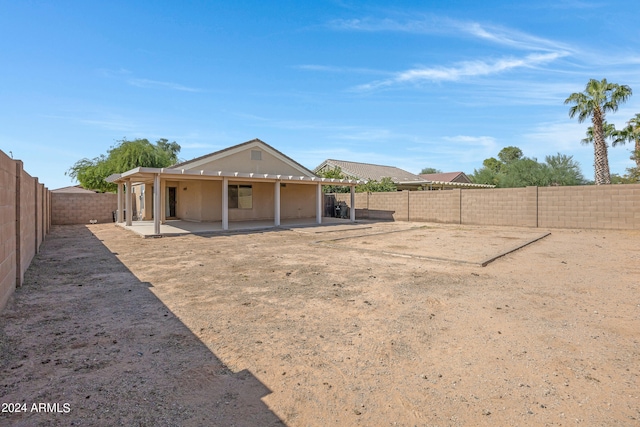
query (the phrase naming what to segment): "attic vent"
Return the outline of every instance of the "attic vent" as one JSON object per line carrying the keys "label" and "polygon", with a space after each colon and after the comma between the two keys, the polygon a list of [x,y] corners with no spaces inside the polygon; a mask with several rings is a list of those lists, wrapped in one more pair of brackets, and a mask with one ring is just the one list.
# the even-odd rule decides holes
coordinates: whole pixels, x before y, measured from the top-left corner
{"label": "attic vent", "polygon": [[262,160],[262,152],[258,150],[251,150],[251,160]]}

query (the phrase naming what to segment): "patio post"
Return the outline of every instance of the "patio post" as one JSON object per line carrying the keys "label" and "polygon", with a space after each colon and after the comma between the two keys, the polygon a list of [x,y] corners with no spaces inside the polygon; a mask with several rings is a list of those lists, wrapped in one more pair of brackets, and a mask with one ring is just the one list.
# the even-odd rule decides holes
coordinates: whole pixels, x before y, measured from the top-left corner
{"label": "patio post", "polygon": [[351,222],[355,222],[356,216],[355,201],[355,186],[351,185],[350,188],[350,220]]}
{"label": "patio post", "polygon": [[154,193],[153,204],[154,233],[154,234],[159,235],[160,233],[160,220],[161,200],[160,193],[161,195],[160,186],[161,188],[160,181],[160,174],[155,174],[154,179],[154,184],[153,189]]}
{"label": "patio post", "polygon": [[280,181],[275,181],[274,186],[274,226],[277,226],[276,227],[280,226],[280,217],[281,213],[280,210],[281,208],[280,203],[280,199],[281,185]]}
{"label": "patio post", "polygon": [[132,224],[132,206],[131,199],[132,195],[131,190],[131,179],[129,178],[126,182],[125,205],[126,226],[131,226]]}
{"label": "patio post", "polygon": [[228,230],[229,226],[228,222],[228,178],[224,176],[222,183],[222,230]]}
{"label": "patio post", "polygon": [[117,213],[116,222],[118,223],[122,223],[123,221],[123,209],[122,205],[123,189],[123,183],[118,181],[117,186]]}
{"label": "patio post", "polygon": [[322,196],[323,196],[321,183],[318,183],[316,189],[316,220],[317,224],[321,224],[322,222],[322,216],[323,200]]}

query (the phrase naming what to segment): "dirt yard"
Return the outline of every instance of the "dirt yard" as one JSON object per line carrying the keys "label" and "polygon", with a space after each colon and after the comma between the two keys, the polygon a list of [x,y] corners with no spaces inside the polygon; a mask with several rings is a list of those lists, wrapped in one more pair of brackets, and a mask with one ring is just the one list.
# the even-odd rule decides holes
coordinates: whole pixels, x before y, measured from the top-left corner
{"label": "dirt yard", "polygon": [[[234,234],[144,239],[113,225],[55,227],[34,260],[24,283],[0,315],[0,426],[56,425],[207,426],[574,426],[640,426],[640,231],[601,231],[498,228],[406,223],[380,223]],[[550,235],[481,267],[478,263],[550,231]]]}

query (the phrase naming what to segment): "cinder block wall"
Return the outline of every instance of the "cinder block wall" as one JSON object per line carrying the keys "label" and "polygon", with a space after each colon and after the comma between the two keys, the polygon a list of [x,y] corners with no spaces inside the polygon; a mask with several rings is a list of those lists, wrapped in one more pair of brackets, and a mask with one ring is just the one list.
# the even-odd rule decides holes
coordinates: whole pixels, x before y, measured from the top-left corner
{"label": "cinder block wall", "polygon": [[514,226],[537,227],[537,187],[527,187],[525,188],[485,189],[466,189],[462,191],[461,210],[461,224],[496,225]]}
{"label": "cinder block wall", "polygon": [[410,192],[409,205],[409,216],[411,221],[419,221],[449,223],[460,223],[461,215],[461,189],[454,189],[443,191],[418,191]]}
{"label": "cinder block wall", "polygon": [[[392,219],[398,221],[420,221],[482,225],[537,227],[553,228],[618,229],[640,229],[640,184],[625,185],[548,187],[536,187],[497,189],[460,189],[437,191],[396,192],[388,193],[356,193],[356,219]],[[336,194],[336,199],[350,204],[350,194]],[[382,215],[391,211],[392,215]]]}
{"label": "cinder block wall", "polygon": [[113,193],[63,193],[53,192],[51,195],[52,225],[59,225],[84,224],[89,224],[91,220],[96,220],[100,223],[107,223],[113,221],[112,212],[117,209],[117,195]]}
{"label": "cinder block wall", "polygon": [[640,229],[640,184],[632,185],[583,186],[573,187],[542,187],[538,189],[538,221],[540,227],[573,228],[622,229]]}
{"label": "cinder block wall", "polygon": [[3,308],[16,287],[22,284],[25,272],[50,228],[50,191],[36,179],[23,170],[23,163],[19,160],[13,160],[0,150],[0,310]]}
{"label": "cinder block wall", "polygon": [[16,162],[11,159],[0,151],[0,265],[0,309],[3,308],[14,289],[16,284],[16,183]]}

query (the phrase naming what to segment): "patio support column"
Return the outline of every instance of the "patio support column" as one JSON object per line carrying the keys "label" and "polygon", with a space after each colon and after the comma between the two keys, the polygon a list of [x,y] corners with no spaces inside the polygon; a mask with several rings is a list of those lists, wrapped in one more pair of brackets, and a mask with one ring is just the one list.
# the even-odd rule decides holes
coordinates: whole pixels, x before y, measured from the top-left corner
{"label": "patio support column", "polygon": [[166,181],[161,180],[159,188],[160,188],[160,206],[159,213],[160,223],[163,224],[166,222],[166,207],[167,203],[166,198]]}
{"label": "patio support column", "polygon": [[350,186],[350,220],[351,222],[355,222],[356,216],[355,201],[355,186],[351,185],[353,186]]}
{"label": "patio support column", "polygon": [[123,221],[123,208],[122,204],[123,190],[123,183],[118,181],[117,186],[117,213],[116,222],[118,223],[122,223]]}
{"label": "patio support column", "polygon": [[222,183],[222,230],[228,230],[229,226],[228,215],[228,178],[224,176]]}
{"label": "patio support column", "polygon": [[281,185],[280,181],[276,181],[274,184],[274,226],[278,227],[279,225],[280,227],[280,218],[281,212],[280,199]]}
{"label": "patio support column", "polygon": [[131,199],[132,195],[131,190],[131,179],[129,178],[126,182],[125,205],[126,226],[131,226],[132,224],[132,206]]}
{"label": "patio support column", "polygon": [[160,187],[161,187],[160,182],[160,174],[155,174],[154,178],[154,182],[153,191],[154,191],[153,198],[153,208],[154,230],[154,234],[160,235],[160,227],[161,223],[160,218],[161,202],[160,192],[161,194]]}
{"label": "patio support column", "polygon": [[316,220],[317,224],[321,224],[322,222],[322,216],[323,200],[322,196],[323,196],[321,183],[318,183],[316,189]]}

